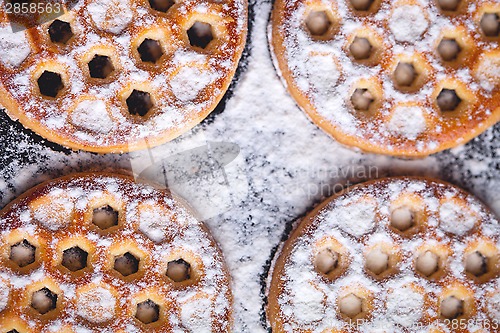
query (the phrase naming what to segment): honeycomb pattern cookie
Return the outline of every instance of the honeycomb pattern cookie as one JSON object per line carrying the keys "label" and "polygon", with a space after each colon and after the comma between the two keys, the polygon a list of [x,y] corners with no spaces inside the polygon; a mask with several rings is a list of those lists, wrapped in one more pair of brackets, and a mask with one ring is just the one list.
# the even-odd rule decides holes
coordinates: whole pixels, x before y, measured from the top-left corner
{"label": "honeycomb pattern cookie", "polygon": [[408,157],[422,157],[467,142],[500,120],[500,5],[498,1],[440,0],[400,0],[396,1],[374,0],[277,0],[274,6],[270,27],[270,44],[276,67],[291,95],[313,122],[341,143],[369,152]]}
{"label": "honeycomb pattern cookie", "polygon": [[0,212],[0,332],[20,333],[41,332],[114,332],[118,333],[161,332],[231,332],[232,320],[232,297],[228,273],[222,256],[216,244],[202,224],[196,220],[184,204],[166,192],[148,185],[135,183],[132,177],[107,174],[79,174],[44,183],[24,194]]}
{"label": "honeycomb pattern cookie", "polygon": [[[131,151],[161,144],[175,138],[195,126],[214,109],[225,93],[235,72],[245,44],[247,25],[247,0],[205,0],[201,1],[143,0],[79,0],[70,8],[65,8],[57,18],[47,19],[48,14],[13,17],[6,13],[4,6],[0,9],[0,104],[6,108],[10,116],[49,140],[71,148],[103,153]],[[15,23],[32,28],[17,31]]]}
{"label": "honeycomb pattern cookie", "polygon": [[303,220],[279,253],[270,277],[267,314],[273,331],[277,333],[318,332],[322,333],[345,332],[412,332],[497,332],[500,324],[499,308],[500,290],[500,226],[498,221],[475,197],[449,184],[422,178],[386,178],[357,185],[327,200],[307,216]]}

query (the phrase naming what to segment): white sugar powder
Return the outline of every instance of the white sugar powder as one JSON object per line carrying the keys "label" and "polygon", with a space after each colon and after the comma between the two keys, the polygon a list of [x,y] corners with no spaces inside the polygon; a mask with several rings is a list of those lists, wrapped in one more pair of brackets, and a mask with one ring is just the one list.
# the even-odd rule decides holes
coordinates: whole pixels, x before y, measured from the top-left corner
{"label": "white sugar powder", "polygon": [[326,54],[318,53],[316,54],[311,54],[310,58],[305,63],[307,74],[310,78],[313,86],[317,91],[318,93],[327,94],[334,93],[334,89],[340,77],[340,71],[333,55],[331,54]]}
{"label": "white sugar powder", "polygon": [[0,312],[1,312],[5,309],[7,305],[9,300],[10,288],[8,284],[2,279],[0,277]]}
{"label": "white sugar powder", "polygon": [[217,74],[204,69],[203,71],[196,67],[183,66],[174,76],[169,82],[173,93],[181,102],[188,102],[194,100],[205,87],[217,78]]}
{"label": "white sugar powder", "polygon": [[394,333],[398,332],[399,333],[400,332],[396,330],[394,323],[393,323],[388,320],[381,319],[377,319],[372,322],[367,322],[360,326],[360,332],[365,333]]}
{"label": "white sugar powder", "polygon": [[79,325],[74,328],[75,329],[75,333],[93,333],[93,331],[87,328],[83,327]]}
{"label": "white sugar powder", "polygon": [[127,25],[133,20],[133,12],[131,8],[131,4],[129,0],[92,0],[87,6],[87,10],[96,26],[100,29],[106,31],[117,34],[127,27]]}
{"label": "white sugar powder", "polygon": [[447,232],[453,233],[458,235],[462,235],[472,229],[477,221],[477,217],[472,214],[468,208],[464,208],[450,200],[445,202],[440,206],[439,211],[440,225],[443,230]]}
{"label": "white sugar powder", "polygon": [[160,242],[164,240],[165,236],[165,232],[168,226],[173,224],[171,220],[172,216],[167,215],[167,211],[156,205],[152,203],[148,204],[140,205],[139,212],[139,229],[146,235],[151,239],[156,242]]}
{"label": "white sugar powder", "polygon": [[[236,191],[248,193],[243,201],[235,201],[223,213],[206,221],[214,236],[221,246],[233,279],[234,314],[235,320],[233,332],[250,333],[263,333],[268,332],[261,320],[261,311],[264,300],[261,280],[267,273],[267,263],[289,224],[305,214],[326,196],[346,184],[387,175],[417,175],[442,178],[464,186],[490,204],[495,206],[500,214],[499,178],[492,167],[483,168],[473,177],[466,177],[475,165],[466,161],[481,161],[490,167],[496,164],[494,152],[498,150],[498,126],[489,130],[478,139],[462,147],[421,160],[404,160],[380,155],[366,154],[344,147],[317,128],[297,107],[279,80],[271,61],[266,38],[266,28],[271,8],[271,2],[255,2],[253,10],[255,14],[247,69],[242,74],[231,99],[227,101],[225,111],[210,121],[171,143],[143,152],[152,154],[176,147],[182,148],[183,141],[198,147],[200,136],[209,141],[222,141],[234,143],[241,149],[237,161],[244,166],[238,169],[235,160],[225,168],[229,180],[233,177],[243,181],[236,184],[230,182],[224,194]],[[45,180],[76,171],[99,169],[130,168],[130,160],[137,157],[133,154],[109,155],[102,156],[81,152],[62,153],[35,142],[13,125],[6,124],[9,134],[4,141],[4,153],[10,162],[0,167],[3,206],[29,188]],[[379,324],[390,332],[396,331],[385,320],[370,323],[363,332],[371,333],[388,331],[374,328]],[[216,185],[205,184],[217,195],[210,200],[220,200]],[[436,26],[436,33],[431,39],[435,42],[441,30],[441,21]],[[326,317],[332,328],[334,322],[332,310]],[[77,333],[91,333],[79,323]],[[127,332],[140,332],[131,324],[126,327]],[[347,10],[344,2],[340,0],[341,11]],[[362,255],[355,264],[362,268]],[[147,179],[161,181],[153,175],[148,175]],[[400,94],[399,99],[408,98],[409,94]],[[186,329],[178,328],[173,331],[185,333]],[[360,25],[355,22],[351,26],[355,28]],[[385,9],[380,15],[387,16]],[[182,58],[192,57],[186,53]],[[179,324],[180,319],[173,318]],[[329,290],[331,296],[335,291]]]}
{"label": "white sugar powder", "polygon": [[108,112],[105,101],[99,100],[84,100],[78,104],[71,114],[71,122],[76,126],[93,132],[106,133],[114,129],[115,125]]}
{"label": "white sugar powder", "polygon": [[45,196],[38,206],[36,205],[32,207],[34,218],[48,229],[52,230],[56,230],[66,226],[71,222],[72,213],[74,208],[74,203],[71,198],[67,197],[59,190],[54,190]]}
{"label": "white sugar powder", "polygon": [[51,323],[47,328],[47,332],[58,332],[62,330],[62,325],[61,321],[58,320],[58,321]]}
{"label": "white sugar powder", "polygon": [[117,301],[113,295],[109,290],[102,287],[97,287],[97,288],[81,293],[77,300],[77,312],[79,316],[93,323],[102,323],[112,319],[115,315],[115,309]]}
{"label": "white sugar powder", "polygon": [[497,54],[496,56],[492,56],[486,57],[484,54],[481,58],[477,66],[477,70],[476,77],[479,81],[480,85],[487,91],[492,91],[496,87],[500,86],[500,56]]}
{"label": "white sugar powder", "polygon": [[359,202],[336,208],[330,213],[326,219],[332,222],[343,230],[357,237],[360,237],[373,229],[375,221],[375,205],[370,201],[359,200]]}
{"label": "white sugar powder", "polygon": [[396,7],[389,21],[389,27],[396,40],[402,42],[409,42],[413,43],[418,40],[429,26],[429,22],[425,16],[423,8],[415,5],[403,5],[405,6]]}
{"label": "white sugar powder", "polygon": [[[307,232],[295,239],[295,243],[287,246],[292,249],[285,261],[285,267],[276,278],[284,285],[277,298],[281,317],[288,323],[285,327],[285,332],[289,333],[308,328],[316,332],[321,332],[326,328],[343,328],[346,322],[334,322],[339,310],[326,300],[327,293],[337,298],[343,288],[358,285],[362,288],[373,291],[375,296],[372,320],[360,327],[360,332],[385,332],[393,327],[402,326],[415,333],[414,327],[425,314],[425,295],[433,295],[441,293],[426,282],[416,278],[413,262],[414,254],[423,241],[428,241],[437,235],[445,238],[444,233],[429,225],[428,229],[413,236],[411,241],[399,240],[401,255],[398,265],[400,272],[399,277],[392,276],[382,284],[374,283],[372,278],[365,273],[366,247],[387,242],[393,243],[392,234],[388,232],[382,210],[378,210],[382,220],[371,228],[374,232],[367,243],[366,238],[361,242],[350,237],[339,236],[336,231],[337,226],[351,234],[353,232],[345,227],[350,224],[355,225],[357,220],[357,211],[367,211],[360,203],[369,203],[373,207],[368,211],[374,211],[377,203],[387,204],[387,196],[392,194],[396,198],[408,191],[417,191],[427,205],[435,197],[440,198],[445,197],[449,200],[458,200],[457,191],[444,185],[438,185],[417,180],[392,180],[353,189],[337,197],[331,204],[324,207],[316,217],[304,219],[308,223]],[[325,283],[323,278],[319,276],[310,259],[316,251],[311,244],[326,237],[333,237],[343,245],[350,258],[346,274]],[[338,224],[334,217],[344,215],[337,205],[342,209],[351,209],[355,218],[348,218],[344,224]],[[455,278],[462,281],[466,279],[462,269],[457,267],[458,261],[449,266]],[[488,224],[487,213],[478,209],[472,197],[467,197],[466,201],[471,205],[472,209],[483,217],[483,223]],[[452,246],[457,258],[463,258],[464,246]],[[456,243],[468,243],[472,238],[458,239]],[[489,282],[486,288],[490,288],[493,282]],[[358,204],[345,204],[353,201]],[[373,199],[367,199],[369,194]]]}
{"label": "white sugar powder", "polygon": [[390,120],[388,124],[388,129],[396,134],[404,137],[411,140],[415,140],[419,135],[425,131],[427,127],[423,109],[420,107],[411,107],[399,106],[395,108]]}
{"label": "white sugar powder", "polygon": [[30,45],[26,36],[26,33],[24,29],[17,32],[13,32],[11,26],[0,27],[0,62],[9,67],[16,67],[20,65],[27,57],[31,51]]}
{"label": "white sugar powder", "polygon": [[325,317],[325,308],[324,304],[325,296],[322,292],[306,282],[306,283],[297,284],[292,293],[292,302],[294,307],[294,311],[293,315],[300,324],[310,324],[313,322],[321,320]]}
{"label": "white sugar powder", "polygon": [[493,319],[500,321],[500,292],[496,291],[491,297],[487,299],[486,304],[487,302],[487,310]]}
{"label": "white sugar powder", "polygon": [[190,301],[183,304],[181,308],[181,319],[182,323],[188,330],[188,332],[205,333],[212,333],[212,331],[210,319],[212,315],[212,308],[210,300],[205,298],[199,299],[194,299]]}
{"label": "white sugar powder", "polygon": [[421,318],[423,313],[424,299],[423,295],[414,291],[413,289],[407,286],[403,286],[393,290],[388,296],[387,301],[387,316],[396,323],[405,327],[409,327],[413,325]]}
{"label": "white sugar powder", "polygon": [[[120,222],[119,229],[122,238],[135,243],[141,252],[148,250],[151,261],[146,269],[158,279],[155,288],[164,282],[165,268],[161,262],[165,256],[179,249],[196,255],[202,273],[196,284],[185,288],[167,288],[167,299],[183,304],[182,319],[180,312],[174,312],[168,321],[183,321],[183,326],[193,332],[213,333],[212,324],[224,331],[227,324],[223,320],[230,311],[229,284],[219,252],[198,221],[168,195],[149,186],[118,178],[102,176],[91,179],[81,178],[63,181],[46,195],[32,201],[17,203],[21,213],[28,205],[49,212],[53,210],[60,214],[58,198],[77,198],[88,203],[92,199],[101,199],[105,190],[111,191],[116,201],[125,203],[126,221]],[[116,321],[116,310],[118,306],[122,307],[127,306],[131,296],[135,295],[146,286],[142,283],[132,283],[122,287],[108,271],[107,265],[103,265],[107,255],[101,258],[92,256],[92,269],[88,276],[92,284],[77,286],[71,281],[59,284],[65,301],[75,303],[75,309],[69,310],[68,316],[62,319],[71,324],[79,323],[82,329],[90,327],[87,322],[99,324],[106,322],[112,332],[124,327],[137,327],[137,322],[132,318]],[[44,262],[39,269],[26,275],[16,276],[0,268],[0,300],[6,300],[9,296],[4,297],[3,281],[10,281],[13,288],[19,289],[47,277],[46,265],[52,265],[48,262]],[[109,245],[116,243],[106,235],[90,231],[84,232],[77,232],[84,235],[96,248],[96,253],[109,253]],[[145,220],[159,221],[146,234],[151,237],[155,244],[137,232],[136,206],[140,212],[147,212],[139,216]],[[66,229],[51,231],[51,239],[47,246],[54,247],[71,237]],[[41,234],[30,229],[44,230],[34,219],[27,219],[18,231],[30,233],[36,240]],[[11,232],[2,220],[0,239]],[[175,236],[168,242],[160,242],[166,232]],[[148,212],[143,206],[158,208],[154,213]],[[80,203],[78,207],[85,211],[89,206]],[[42,188],[39,193],[46,193],[46,188]],[[76,315],[86,320],[77,320]],[[116,295],[111,286],[116,287]],[[147,280],[156,281],[154,277]],[[171,220],[172,215],[177,220]],[[52,183],[47,188],[52,188]]]}

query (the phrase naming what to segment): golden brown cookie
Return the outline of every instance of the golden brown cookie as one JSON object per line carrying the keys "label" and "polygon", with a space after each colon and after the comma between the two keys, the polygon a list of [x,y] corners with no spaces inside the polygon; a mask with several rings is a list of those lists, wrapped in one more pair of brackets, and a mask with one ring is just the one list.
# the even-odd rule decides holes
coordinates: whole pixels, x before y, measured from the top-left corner
{"label": "golden brown cookie", "polygon": [[270,44],[276,67],[288,90],[297,103],[317,125],[341,143],[369,152],[408,157],[421,157],[465,143],[500,120],[500,5],[497,1],[441,0],[336,0],[332,1],[310,0],[276,0],[270,25]]}
{"label": "golden brown cookie", "polygon": [[[129,151],[155,146],[173,139],[195,126],[213,110],[226,92],[235,72],[245,44],[247,25],[247,0],[201,1],[128,0],[79,0],[72,8],[64,8],[63,15],[47,20],[47,13],[21,18],[17,21],[32,28],[15,32],[9,22],[14,22],[12,16],[7,14],[3,4],[0,13],[0,105],[4,106],[11,117],[49,140],[71,148],[103,153]],[[45,12],[50,7],[41,6]]]}
{"label": "golden brown cookie", "polygon": [[278,254],[269,282],[267,315],[273,331],[277,333],[302,332],[409,332],[449,332],[497,332],[500,324],[500,252],[500,222],[473,196],[450,184],[423,178],[384,178],[355,186],[327,200],[305,217]]}
{"label": "golden brown cookie", "polygon": [[136,183],[131,177],[108,174],[79,174],[47,182],[29,191],[0,211],[0,332],[154,332],[232,332],[232,297],[229,278],[221,252],[205,227],[195,218],[184,204],[167,192],[148,185]]}

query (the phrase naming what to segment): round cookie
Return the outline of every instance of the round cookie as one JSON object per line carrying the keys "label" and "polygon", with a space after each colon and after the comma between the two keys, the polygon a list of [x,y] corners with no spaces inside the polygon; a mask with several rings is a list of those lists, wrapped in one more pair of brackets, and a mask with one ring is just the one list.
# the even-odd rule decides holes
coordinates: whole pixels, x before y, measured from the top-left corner
{"label": "round cookie", "polygon": [[73,175],[44,183],[29,191],[0,211],[0,332],[102,332],[232,332],[232,296],[229,276],[221,253],[208,231],[192,214],[184,203],[167,192],[145,184],[136,183],[132,177],[101,173]]}
{"label": "round cookie", "polygon": [[7,13],[3,5],[0,11],[0,105],[6,108],[9,115],[45,138],[67,147],[102,153],[132,151],[158,145],[176,138],[199,123],[216,107],[228,88],[234,75],[246,41],[247,23],[247,0],[201,1],[127,0],[79,0],[70,8],[66,8],[55,18],[46,13],[17,17]]}
{"label": "round cookie", "polygon": [[479,326],[485,332],[495,332],[498,327],[498,313],[500,258],[500,227],[498,221],[479,200],[462,190],[449,184],[424,178],[409,178],[405,177],[375,180],[354,186],[328,199],[304,218],[276,256],[275,264],[269,278],[267,315],[273,332],[400,332],[417,333],[431,331],[437,325],[455,332],[476,332]]}
{"label": "round cookie", "polygon": [[405,157],[421,157],[462,144],[473,138],[500,120],[500,60],[498,48],[500,37],[500,5],[497,1],[441,0],[336,0],[332,1],[310,0],[277,0],[274,5],[270,25],[269,41],[276,68],[289,92],[314,123],[341,143],[365,151]]}

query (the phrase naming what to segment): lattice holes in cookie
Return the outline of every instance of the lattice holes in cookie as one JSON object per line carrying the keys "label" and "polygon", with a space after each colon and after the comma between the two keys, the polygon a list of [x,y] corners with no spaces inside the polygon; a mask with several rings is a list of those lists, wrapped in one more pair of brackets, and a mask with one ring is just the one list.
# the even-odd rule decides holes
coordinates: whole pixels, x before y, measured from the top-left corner
{"label": "lattice holes in cookie", "polygon": [[326,3],[319,0],[302,0],[293,4],[285,0],[279,0],[273,12],[271,42],[280,72],[293,96],[316,124],[343,144],[352,145],[367,151],[402,156],[424,156],[456,145],[477,135],[477,129],[484,130],[498,119],[499,110],[497,101],[500,61],[496,53],[500,20],[498,15],[500,8],[495,2],[485,0],[476,4],[468,0],[403,0],[393,1],[371,0],[343,0]]}
{"label": "lattice holes in cookie", "polygon": [[[277,262],[270,289],[268,313],[274,332],[306,331],[341,332],[348,328],[353,332],[377,332],[376,327],[391,331],[425,332],[435,324],[445,326],[459,320],[498,320],[496,306],[489,310],[498,292],[497,278],[500,274],[500,259],[497,226],[493,216],[482,208],[481,204],[463,192],[447,185],[414,179],[388,179],[359,186],[338,196],[305,219],[285,246]],[[487,291],[491,295],[482,299]]]}
{"label": "lattice holes in cookie", "polygon": [[[134,222],[130,222],[130,203],[128,198],[112,194],[108,191],[94,192],[85,199],[85,207],[75,204],[77,199],[58,189],[41,195],[27,204],[25,217],[37,222],[32,227],[15,227],[3,233],[1,251],[1,263],[7,270],[4,274],[13,274],[11,281],[31,279],[35,281],[22,287],[11,285],[0,278],[0,296],[5,299],[5,307],[0,301],[0,312],[15,308],[19,312],[6,314],[9,321],[0,321],[0,332],[15,330],[19,333],[30,332],[41,323],[68,320],[67,315],[76,316],[81,324],[95,326],[110,325],[114,327],[123,323],[116,319],[124,315],[122,319],[146,330],[155,329],[162,332],[173,325],[170,312],[181,310],[172,308],[177,301],[181,306],[192,300],[170,298],[169,294],[199,296],[199,302],[211,307],[212,295],[198,295],[206,272],[202,257],[191,245],[185,247],[176,240],[185,228],[195,227],[176,222],[177,216],[166,204],[145,200],[136,207]],[[170,249],[155,253],[155,247],[172,242]],[[161,213],[162,225],[150,225],[157,217]],[[26,295],[18,300],[14,293]],[[212,325],[208,318],[204,324],[208,326]],[[128,291],[126,296],[121,295],[124,289]],[[68,332],[75,328],[68,325]],[[176,232],[171,228],[180,228]]]}

